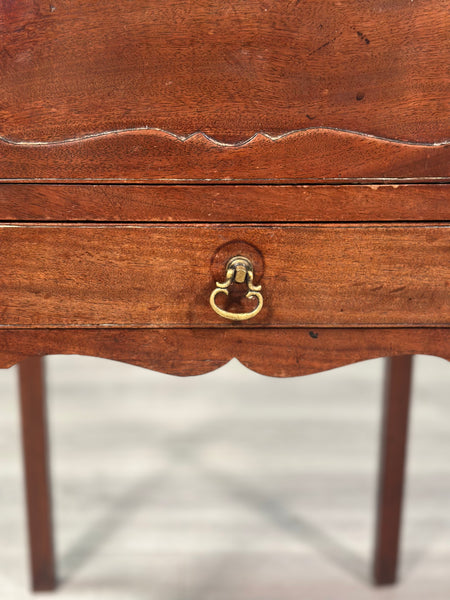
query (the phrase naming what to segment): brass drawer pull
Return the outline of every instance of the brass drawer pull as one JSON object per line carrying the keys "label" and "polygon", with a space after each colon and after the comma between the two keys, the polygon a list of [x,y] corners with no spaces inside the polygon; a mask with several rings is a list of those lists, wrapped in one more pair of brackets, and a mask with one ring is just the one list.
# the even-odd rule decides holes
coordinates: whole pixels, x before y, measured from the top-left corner
{"label": "brass drawer pull", "polygon": [[[222,283],[216,281],[216,287],[210,295],[210,304],[214,311],[220,316],[230,320],[240,321],[247,320],[255,316],[261,311],[263,304],[263,298],[260,292],[262,285],[256,286],[253,283],[253,267],[251,262],[246,258],[242,256],[235,256],[229,260],[226,266],[226,280]],[[235,313],[224,310],[218,307],[215,302],[216,296],[221,293],[229,294],[228,288],[234,283],[240,284],[246,283],[248,290],[245,297],[249,299],[256,298],[258,302],[257,306],[253,311],[245,313]]]}

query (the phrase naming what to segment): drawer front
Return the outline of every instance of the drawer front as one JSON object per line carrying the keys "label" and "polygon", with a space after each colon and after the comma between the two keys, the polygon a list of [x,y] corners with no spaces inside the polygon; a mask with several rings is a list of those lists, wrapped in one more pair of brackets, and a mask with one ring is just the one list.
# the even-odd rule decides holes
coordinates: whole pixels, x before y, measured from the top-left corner
{"label": "drawer front", "polygon": [[[450,325],[450,228],[445,225],[364,224],[360,225],[155,225],[5,224],[0,226],[0,325],[4,327],[198,327],[257,326],[272,327],[425,326]],[[226,262],[235,255],[247,256],[254,267],[254,285],[261,285],[262,310],[256,316],[239,324],[217,314],[209,303],[217,282],[226,281]],[[220,291],[213,300],[220,309],[240,313],[252,312],[256,308],[257,297],[245,298],[249,279],[245,283],[232,285],[230,295]]]}
{"label": "drawer front", "polygon": [[248,186],[238,185],[146,185],[0,184],[0,221],[51,221],[212,222],[279,222],[400,221],[450,221],[450,184],[409,185],[275,185]]}

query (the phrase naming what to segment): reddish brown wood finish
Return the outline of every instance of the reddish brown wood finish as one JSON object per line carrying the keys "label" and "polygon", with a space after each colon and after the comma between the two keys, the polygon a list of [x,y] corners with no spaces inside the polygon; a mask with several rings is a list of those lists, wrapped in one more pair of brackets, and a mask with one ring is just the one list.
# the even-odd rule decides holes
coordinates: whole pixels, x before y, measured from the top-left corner
{"label": "reddish brown wood finish", "polygon": [[[208,304],[216,280],[224,280],[226,262],[231,256],[224,257],[221,270],[213,260],[220,247],[229,242],[239,240],[255,247],[263,257],[264,267],[255,272],[263,287],[264,305],[260,315],[245,324],[268,327],[293,326],[450,326],[450,306],[449,281],[450,227],[442,225],[269,225],[248,226],[214,225],[24,225],[0,225],[1,260],[0,323],[3,327],[17,326],[38,327],[102,326],[145,327],[228,327],[236,324],[217,315]],[[243,297],[247,288],[243,285],[241,295],[219,298],[217,303],[237,312],[247,312],[255,307]]]}
{"label": "reddish brown wood finish", "polygon": [[344,185],[336,186],[324,185],[290,186],[182,185],[146,185],[0,184],[0,220],[51,221],[210,222],[289,222],[389,221],[429,221],[450,220],[450,187],[444,184],[398,185]]}
{"label": "reddish brown wood finish", "polygon": [[[193,2],[146,0],[110,0],[106,3],[87,0],[22,0],[3,2],[0,14],[1,41],[0,64],[0,134],[13,140],[49,141],[65,139],[105,131],[143,127],[161,128],[181,135],[202,131],[221,141],[241,141],[262,130],[275,135],[311,127],[337,128],[413,142],[440,142],[449,137],[448,36],[450,17],[447,4],[439,0],[365,0],[355,0],[249,1],[198,0]],[[107,171],[107,159],[98,171],[98,164],[94,170],[99,177]]]}
{"label": "reddish brown wood finish", "polygon": [[305,0],[299,3],[288,0],[224,3],[220,0],[193,2],[142,0],[111,0],[107,5],[83,0],[60,0],[52,3],[26,0],[3,3],[0,13],[1,48],[0,57],[0,180],[178,181],[221,181],[225,182],[395,180],[423,181],[449,178],[449,86],[445,42],[450,25],[449,11],[442,1],[369,0],[363,3]]}
{"label": "reddish brown wood finish", "polygon": [[289,134],[279,139],[272,139],[264,135],[257,135],[247,143],[228,146],[217,143],[200,133],[183,140],[166,132],[151,130],[113,133],[53,144],[17,144],[0,140],[0,181],[14,181],[57,182],[68,181],[92,183],[99,182],[149,182],[170,183],[193,182],[213,183],[328,182],[407,182],[450,181],[450,143],[439,143],[435,145],[396,142],[343,131],[320,129],[310,129]]}
{"label": "reddish brown wood finish", "polygon": [[448,329],[423,328],[370,329],[334,329],[326,328],[304,329],[248,329],[239,327],[228,329],[128,329],[0,330],[0,368],[6,368],[30,356],[56,354],[73,354],[95,356],[116,360],[175,375],[198,375],[212,371],[235,358],[250,369],[262,374],[280,377],[303,375],[323,371],[359,361],[385,356],[412,354],[429,354],[450,360],[450,337]]}
{"label": "reddish brown wood finish", "polygon": [[23,451],[26,487],[26,504],[27,508],[32,587],[34,591],[46,591],[54,589],[56,582],[54,564],[50,479],[47,434],[47,426],[43,359],[36,357],[31,357],[22,361],[19,366],[20,395]]}
{"label": "reddish brown wood finish", "polygon": [[381,585],[392,584],[396,582],[401,522],[402,505],[406,460],[406,452],[408,433],[408,423],[412,370],[412,356],[397,356],[389,359],[387,363],[385,387],[383,424],[382,431],[376,531],[374,566],[374,577],[375,583]]}
{"label": "reddish brown wood finish", "polygon": [[[440,184],[450,181],[450,145],[448,47],[450,12],[442,0],[255,1],[92,0],[9,0],[0,7],[0,183],[0,220],[16,221],[0,227],[0,367],[21,364],[22,405],[34,587],[49,590],[54,584],[43,393],[38,360],[29,357],[58,353],[102,356],[170,373],[192,375],[214,370],[235,356],[250,368],[269,375],[288,376],[321,371],[368,358],[424,353],[450,358],[449,259],[449,187]],[[395,578],[406,428],[409,358],[393,358],[387,392],[375,576],[380,584]],[[216,316],[207,302],[215,280],[221,277],[216,251],[227,242],[252,244],[264,257],[255,270],[265,298],[264,310],[251,322],[235,325]],[[24,221],[115,221],[116,225],[20,225]],[[369,225],[365,221],[437,221],[429,224]],[[168,225],[169,221],[210,222],[210,226]],[[160,222],[164,225],[125,225],[125,221]],[[328,221],[330,225],[299,225],[298,221]],[[309,188],[278,184],[311,183]]]}

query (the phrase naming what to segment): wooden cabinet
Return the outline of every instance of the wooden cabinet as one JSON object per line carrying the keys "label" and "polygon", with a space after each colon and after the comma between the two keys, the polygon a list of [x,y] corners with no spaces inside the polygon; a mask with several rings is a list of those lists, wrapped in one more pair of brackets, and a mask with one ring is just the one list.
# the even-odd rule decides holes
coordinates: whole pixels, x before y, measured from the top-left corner
{"label": "wooden cabinet", "polygon": [[[198,374],[215,368],[234,356],[259,372],[285,376],[319,371],[372,357],[429,353],[450,359],[450,267],[449,50],[450,10],[443,0],[248,1],[111,0],[107,3],[83,0],[24,0],[2,3],[0,21],[0,367],[55,352],[104,356],[172,373]],[[48,520],[33,528],[40,516],[30,507],[35,588],[53,587]],[[395,543],[382,536],[378,545],[377,582],[394,580],[399,511],[389,520]],[[251,275],[230,270],[232,282],[212,297],[215,286],[227,282],[227,263],[237,255],[248,259],[259,295],[247,297]],[[26,390],[25,375],[36,376],[35,362],[23,365],[24,421],[41,402]],[[401,460],[394,495],[399,506],[403,464]],[[236,322],[232,315],[251,312],[260,301],[256,316]],[[403,382],[408,378],[408,365],[398,363]],[[393,367],[389,399],[397,394]],[[41,426],[37,446],[45,453]],[[384,462],[389,475],[389,446]],[[49,542],[41,548],[36,538]]]}

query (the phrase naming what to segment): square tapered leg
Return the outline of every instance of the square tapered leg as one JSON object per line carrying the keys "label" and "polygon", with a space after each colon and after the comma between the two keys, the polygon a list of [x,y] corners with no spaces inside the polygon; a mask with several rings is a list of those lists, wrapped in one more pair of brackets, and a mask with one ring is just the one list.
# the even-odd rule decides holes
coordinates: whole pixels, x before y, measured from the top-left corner
{"label": "square tapered leg", "polygon": [[401,523],[402,503],[404,486],[410,398],[412,367],[412,356],[400,356],[387,359],[385,382],[383,423],[382,424],[381,451],[379,472],[377,515],[374,566],[374,582],[378,585],[386,585],[395,583],[397,575],[397,569]]}
{"label": "square tapered leg", "polygon": [[35,357],[24,360],[19,366],[20,399],[21,409],[23,455],[26,487],[26,495],[32,587],[34,591],[46,591],[54,589],[56,584],[54,560],[49,462],[47,431],[44,372],[44,362],[42,358]]}

